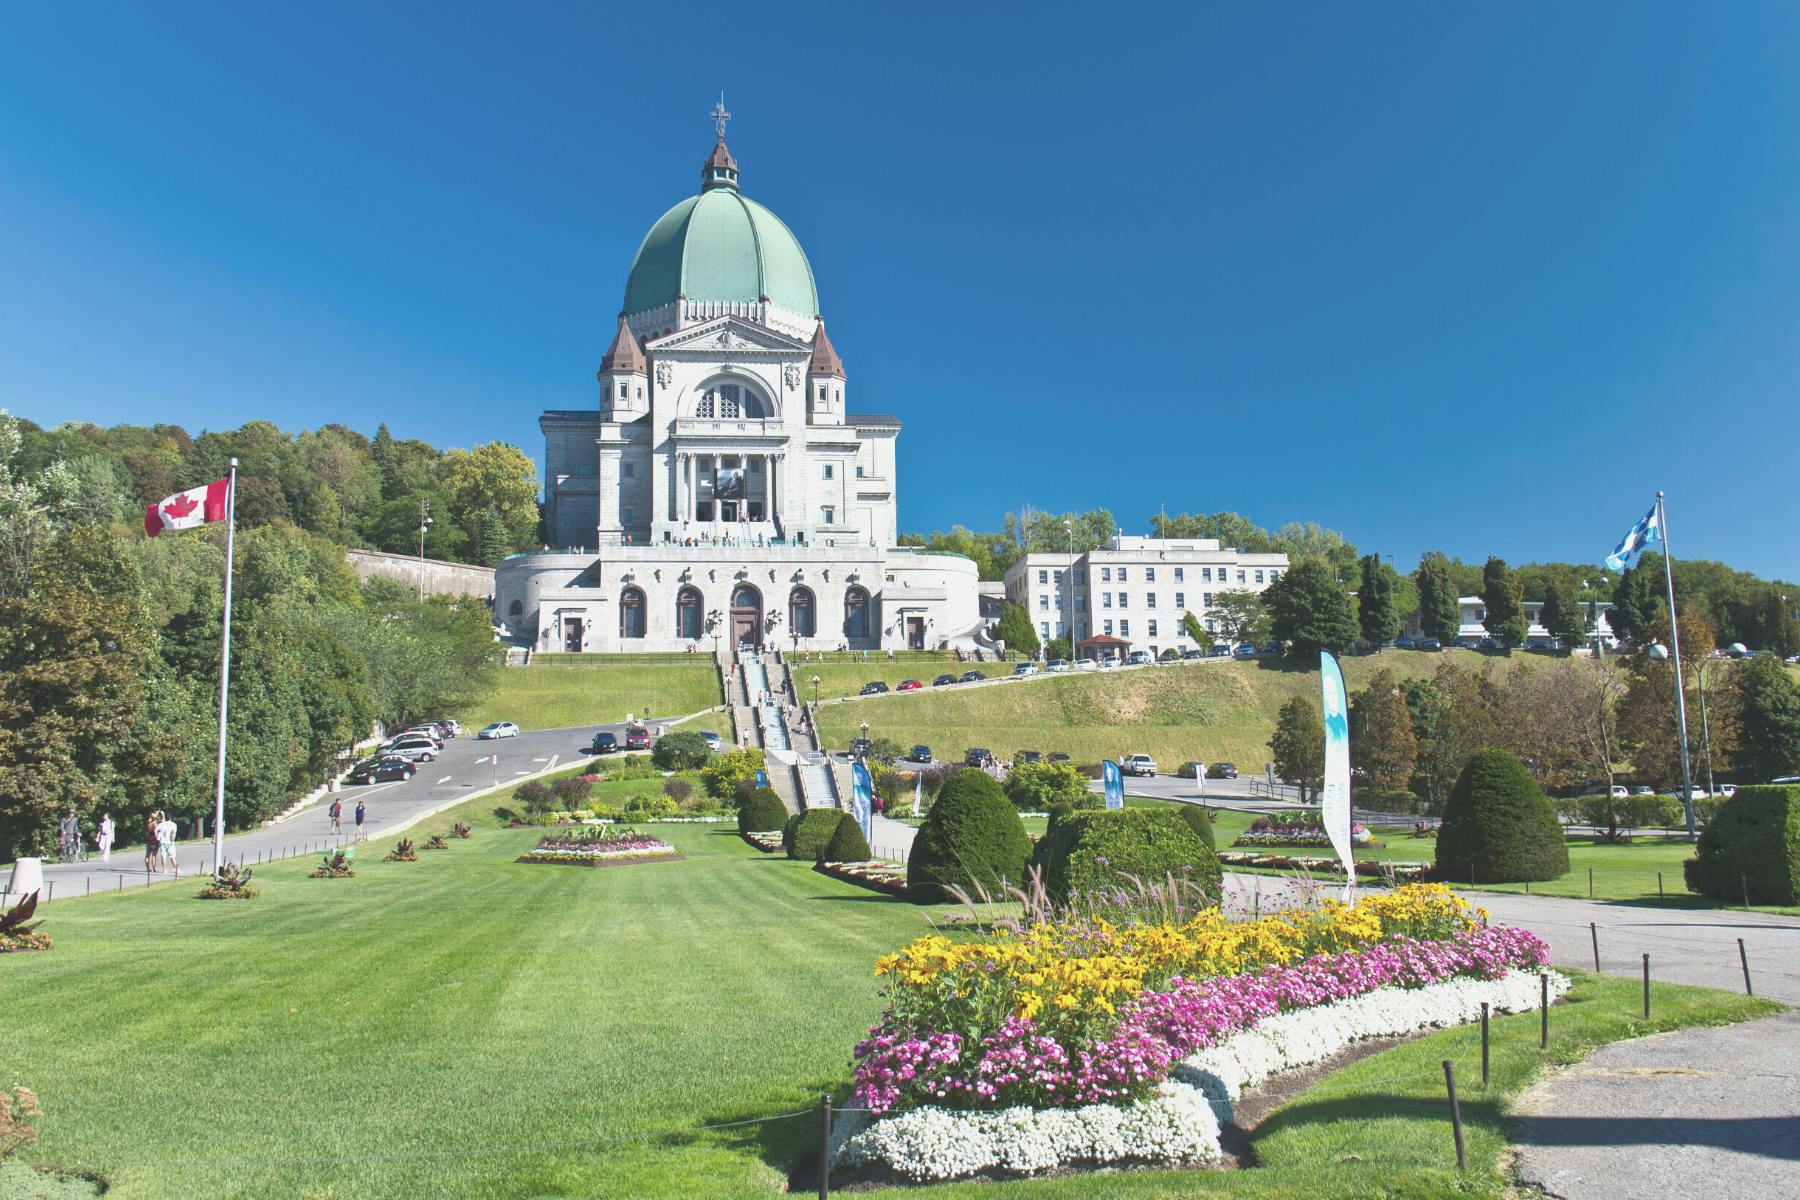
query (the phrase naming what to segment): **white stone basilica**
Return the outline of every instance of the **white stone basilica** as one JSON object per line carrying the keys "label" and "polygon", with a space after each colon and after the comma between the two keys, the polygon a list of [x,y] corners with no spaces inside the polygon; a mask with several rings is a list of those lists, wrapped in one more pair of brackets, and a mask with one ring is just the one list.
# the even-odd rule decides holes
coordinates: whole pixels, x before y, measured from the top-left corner
{"label": "white stone basilica", "polygon": [[972,644],[981,630],[975,565],[965,558],[895,547],[897,417],[848,411],[846,371],[825,330],[811,269],[797,239],[770,211],[741,194],[719,111],[719,139],[703,167],[701,192],[676,204],[651,227],[633,261],[615,336],[600,362],[598,409],[548,411],[539,420],[546,439],[546,526],[555,544],[543,552],[510,557],[497,567],[495,617],[517,642],[547,653],[730,649],[742,643],[786,649],[933,648]]}

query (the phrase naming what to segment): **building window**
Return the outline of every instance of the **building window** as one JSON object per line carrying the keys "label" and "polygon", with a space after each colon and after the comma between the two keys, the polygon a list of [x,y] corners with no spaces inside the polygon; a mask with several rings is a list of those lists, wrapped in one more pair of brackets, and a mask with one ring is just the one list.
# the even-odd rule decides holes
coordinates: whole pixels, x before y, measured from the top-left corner
{"label": "building window", "polygon": [[1049,621],[1040,621],[1040,628],[1041,636],[1047,639],[1049,636]]}
{"label": "building window", "polygon": [[1123,608],[1128,607],[1129,602],[1128,597],[1128,593],[1122,591],[1118,593],[1118,607]]}
{"label": "building window", "polygon": [[1145,573],[1146,582],[1155,582],[1155,567],[1147,567]]}
{"label": "building window", "polygon": [[700,591],[690,586],[680,588],[677,597],[677,636],[684,639],[697,640],[703,635],[703,605]]}
{"label": "building window", "polygon": [[622,509],[622,524],[628,525],[634,523],[634,511],[632,507],[627,506]]}
{"label": "building window", "polygon": [[1054,578],[1055,583],[1059,586],[1063,585],[1065,572],[1059,569],[1055,571]]}
{"label": "building window", "polygon": [[641,639],[645,637],[645,602],[644,593],[636,587],[627,587],[620,595],[619,624],[619,636],[623,639]]}
{"label": "building window", "polygon": [[618,399],[628,399],[628,385],[622,382],[618,386]]}
{"label": "building window", "polygon": [[1214,618],[1208,617],[1205,621],[1205,627],[1209,632],[1216,632],[1216,624]]}
{"label": "building window", "polygon": [[827,389],[825,385],[821,384],[817,390],[817,398],[820,403],[827,401]]}
{"label": "building window", "polygon": [[1113,607],[1113,594],[1110,592],[1102,592],[1103,608],[1109,609]]}
{"label": "building window", "polygon": [[1180,567],[1174,567],[1174,580],[1179,583],[1184,581],[1184,568]]}
{"label": "building window", "polygon": [[1260,569],[1255,571],[1255,582],[1259,584],[1264,583],[1264,572]]}
{"label": "building window", "polygon": [[514,599],[509,606],[509,616],[517,617],[522,615],[522,601]]}
{"label": "building window", "polygon": [[1202,582],[1212,582],[1212,567],[1202,567]]}
{"label": "building window", "polygon": [[1128,619],[1121,619],[1119,623],[1120,631],[1120,636],[1128,638],[1130,634]]}
{"label": "building window", "polygon": [[846,592],[844,629],[846,637],[852,639],[862,639],[869,637],[870,621],[870,597],[868,592],[860,587],[852,587]]}
{"label": "building window", "polygon": [[829,480],[834,477],[834,465],[831,463],[825,463],[822,467],[822,479]]}
{"label": "building window", "polygon": [[1059,638],[1066,636],[1066,631],[1064,623],[1059,620],[1056,625],[1055,636]]}
{"label": "building window", "polygon": [[757,455],[748,456],[747,468],[750,473],[761,473],[762,469],[762,457]]}
{"label": "building window", "polygon": [[822,523],[827,526],[833,525],[835,518],[835,510],[833,506],[823,506],[821,510],[822,516]]}
{"label": "building window", "polygon": [[1103,621],[1104,634],[1111,636],[1114,631],[1114,623],[1110,618]]}
{"label": "building window", "polygon": [[1207,592],[1203,594],[1203,607],[1210,608],[1213,603],[1213,593]]}
{"label": "building window", "polygon": [[1174,604],[1177,609],[1186,609],[1185,597],[1185,593],[1177,592],[1174,598]]}
{"label": "building window", "polygon": [[1246,582],[1246,570],[1239,568],[1236,573],[1238,583],[1242,584]]}
{"label": "building window", "polygon": [[865,471],[864,467],[859,465],[855,469],[855,476],[860,479],[865,477]]}
{"label": "building window", "polygon": [[1156,599],[1156,593],[1150,592],[1146,594],[1146,607],[1154,610],[1157,606]]}
{"label": "building window", "polygon": [[1118,582],[1125,582],[1127,579],[1127,568],[1122,566],[1118,568],[1117,576]]}
{"label": "building window", "polygon": [[1085,595],[1078,593],[1075,598],[1075,607],[1077,612],[1085,611]]}
{"label": "building window", "polygon": [[1048,611],[1049,607],[1049,598],[1047,594],[1040,593],[1039,597],[1040,603],[1040,611]]}
{"label": "building window", "polygon": [[1153,619],[1148,621],[1148,625],[1147,636],[1155,639],[1158,635],[1158,630],[1157,621]]}
{"label": "building window", "polygon": [[1038,580],[1040,584],[1046,584],[1048,581],[1048,574],[1047,570],[1040,569],[1038,572]]}
{"label": "building window", "polygon": [[789,628],[791,635],[797,638],[809,638],[815,636],[816,628],[816,614],[814,597],[810,589],[803,587],[795,587],[790,593],[789,616]]}
{"label": "building window", "polygon": [[1104,582],[1111,582],[1111,568],[1104,566],[1101,569],[1101,580]]}
{"label": "building window", "polygon": [[737,384],[720,384],[706,390],[696,405],[695,416],[701,418],[736,419],[746,414],[743,389]]}
{"label": "building window", "polygon": [[621,472],[622,478],[635,478],[635,464],[631,462],[623,462],[621,465]]}

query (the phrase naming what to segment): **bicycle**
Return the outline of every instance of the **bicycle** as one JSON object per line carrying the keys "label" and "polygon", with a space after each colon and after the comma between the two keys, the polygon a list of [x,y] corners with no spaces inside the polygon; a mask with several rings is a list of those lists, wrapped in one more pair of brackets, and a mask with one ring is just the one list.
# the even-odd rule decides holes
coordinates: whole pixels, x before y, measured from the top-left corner
{"label": "bicycle", "polygon": [[65,863],[86,861],[86,849],[81,837],[77,835],[72,838],[66,836],[62,838],[59,848],[59,862]]}

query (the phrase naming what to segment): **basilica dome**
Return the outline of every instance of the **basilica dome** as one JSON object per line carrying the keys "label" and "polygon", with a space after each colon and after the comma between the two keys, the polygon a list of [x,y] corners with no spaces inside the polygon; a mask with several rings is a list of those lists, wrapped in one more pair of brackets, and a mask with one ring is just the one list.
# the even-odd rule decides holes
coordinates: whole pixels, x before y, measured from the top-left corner
{"label": "basilica dome", "polygon": [[623,310],[626,314],[642,313],[685,298],[689,301],[755,304],[762,299],[808,320],[820,311],[813,276],[805,254],[791,231],[768,209],[742,195],[737,187],[737,167],[721,137],[703,168],[703,191],[671,207],[652,227],[637,251],[627,281]]}

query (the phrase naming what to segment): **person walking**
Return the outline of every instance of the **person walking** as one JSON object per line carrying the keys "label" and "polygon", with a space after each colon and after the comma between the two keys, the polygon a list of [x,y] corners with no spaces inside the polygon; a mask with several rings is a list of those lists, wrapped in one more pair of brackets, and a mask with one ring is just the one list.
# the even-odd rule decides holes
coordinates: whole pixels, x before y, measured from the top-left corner
{"label": "person walking", "polygon": [[178,828],[176,822],[165,815],[158,826],[159,849],[168,870],[177,878],[181,877],[177,855]]}
{"label": "person walking", "polygon": [[116,833],[115,823],[108,812],[103,812],[97,831],[97,844],[102,862],[110,862],[110,852],[114,842]]}
{"label": "person walking", "polygon": [[334,834],[341,833],[341,819],[343,808],[341,799],[334,798],[329,808],[330,829]]}
{"label": "person walking", "polygon": [[148,815],[146,826],[145,863],[146,873],[155,873],[160,864],[160,856],[157,833],[161,816],[160,811],[155,811]]}
{"label": "person walking", "polygon": [[360,798],[354,812],[355,840],[363,840],[366,811],[364,802]]}
{"label": "person walking", "polygon": [[79,823],[75,810],[71,807],[66,814],[59,822],[59,856],[63,862],[73,861],[80,856],[81,841]]}

